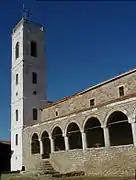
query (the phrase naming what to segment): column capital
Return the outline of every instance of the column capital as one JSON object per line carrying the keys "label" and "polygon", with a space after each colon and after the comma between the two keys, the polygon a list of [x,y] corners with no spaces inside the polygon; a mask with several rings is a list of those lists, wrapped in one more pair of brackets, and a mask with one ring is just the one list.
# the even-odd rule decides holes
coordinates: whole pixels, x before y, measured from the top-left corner
{"label": "column capital", "polygon": [[63,138],[64,137],[67,137],[68,136],[66,132],[64,133],[62,133]]}
{"label": "column capital", "polygon": [[108,128],[106,124],[101,125],[101,129],[102,128],[105,129],[103,128]]}
{"label": "column capital", "polygon": [[135,123],[136,121],[136,117],[134,116],[130,116],[132,117],[128,117],[128,122],[131,123]]}
{"label": "column capital", "polygon": [[49,139],[53,139],[51,134],[50,136],[49,134]]}
{"label": "column capital", "polygon": [[80,131],[81,133],[85,133],[85,131],[83,130]]}

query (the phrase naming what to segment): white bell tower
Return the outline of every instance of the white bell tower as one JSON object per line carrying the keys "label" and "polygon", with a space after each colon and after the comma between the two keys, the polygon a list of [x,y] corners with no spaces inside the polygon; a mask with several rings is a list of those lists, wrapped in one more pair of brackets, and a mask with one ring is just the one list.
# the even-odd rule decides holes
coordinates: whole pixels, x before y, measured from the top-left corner
{"label": "white bell tower", "polygon": [[22,146],[24,145],[22,142],[23,138],[23,134],[22,132],[25,127],[38,123],[40,117],[39,114],[39,109],[43,108],[46,100],[46,96],[45,67],[45,61],[44,38],[44,30],[43,26],[41,26],[24,18],[22,18],[20,22],[17,24],[13,30],[12,37],[12,57],[11,80],[11,148],[12,152],[11,163],[11,171],[21,170],[23,165],[22,159],[23,157],[23,151]]}

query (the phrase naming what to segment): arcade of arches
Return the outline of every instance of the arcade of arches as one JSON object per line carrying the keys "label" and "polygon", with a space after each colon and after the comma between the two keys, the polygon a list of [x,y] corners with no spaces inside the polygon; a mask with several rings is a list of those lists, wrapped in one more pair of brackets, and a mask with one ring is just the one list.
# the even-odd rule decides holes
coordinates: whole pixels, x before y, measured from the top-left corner
{"label": "arcade of arches", "polygon": [[38,134],[34,133],[31,140],[31,153],[33,154],[37,153],[41,153],[43,159],[44,158],[49,158],[49,156],[51,152],[60,151],[66,151],[74,149],[79,149],[94,148],[114,146],[122,145],[133,144],[133,142],[136,147],[136,123],[132,122],[132,123],[128,122],[128,118],[124,113],[120,111],[115,111],[117,112],[114,112],[109,116],[107,121],[107,125],[102,127],[100,123],[100,120],[95,117],[92,117],[88,119],[85,123],[82,132],[76,122],[71,122],[67,127],[65,135],[64,135],[62,130],[60,127],[56,126],[53,130],[51,135],[50,136],[46,130],[42,134],[41,139],[38,139]]}

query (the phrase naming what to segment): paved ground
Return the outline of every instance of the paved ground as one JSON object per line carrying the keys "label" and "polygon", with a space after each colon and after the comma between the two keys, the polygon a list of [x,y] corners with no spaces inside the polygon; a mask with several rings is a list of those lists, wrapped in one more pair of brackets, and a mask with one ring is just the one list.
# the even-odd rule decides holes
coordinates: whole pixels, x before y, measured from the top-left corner
{"label": "paved ground", "polygon": [[104,178],[100,177],[102,178],[98,178],[94,177],[96,178],[92,177],[77,177],[73,178],[75,177],[67,178],[53,178],[49,177],[51,178],[46,177],[42,177],[38,178],[39,177],[35,178],[29,178],[24,177],[20,178],[12,178],[9,180],[134,180],[134,178],[122,178],[124,177],[120,178],[110,178],[102,177]]}

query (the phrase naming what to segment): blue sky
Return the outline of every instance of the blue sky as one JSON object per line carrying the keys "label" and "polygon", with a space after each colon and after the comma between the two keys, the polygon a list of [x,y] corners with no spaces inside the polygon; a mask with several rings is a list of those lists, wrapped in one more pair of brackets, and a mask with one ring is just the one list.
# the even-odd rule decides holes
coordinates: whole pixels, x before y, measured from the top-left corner
{"label": "blue sky", "polygon": [[91,2],[58,2],[26,0],[11,0],[0,2],[0,20],[1,24],[0,29],[0,82],[1,86],[0,91],[0,139],[7,140],[10,138],[10,79],[11,57],[11,35],[12,29],[16,23],[21,17],[22,4],[24,3],[26,8],[30,8],[32,15],[31,20],[44,24],[46,30],[45,33],[46,53],[47,63],[47,94],[49,100],[58,100],[64,97],[80,91],[93,85],[129,70],[135,68],[136,62],[136,2]]}

